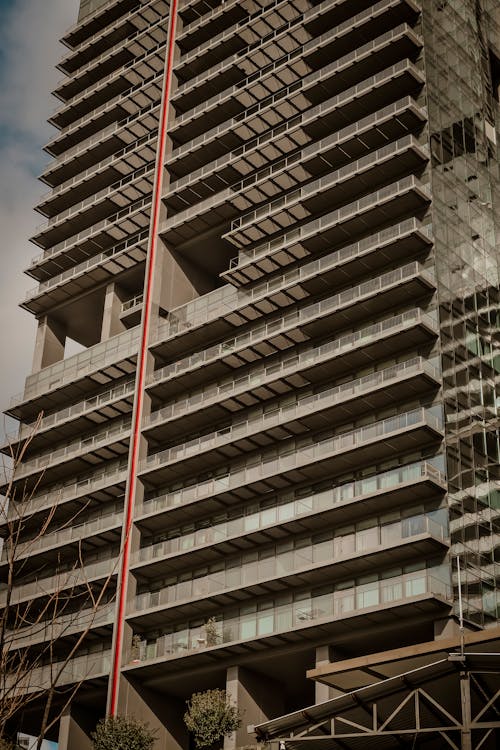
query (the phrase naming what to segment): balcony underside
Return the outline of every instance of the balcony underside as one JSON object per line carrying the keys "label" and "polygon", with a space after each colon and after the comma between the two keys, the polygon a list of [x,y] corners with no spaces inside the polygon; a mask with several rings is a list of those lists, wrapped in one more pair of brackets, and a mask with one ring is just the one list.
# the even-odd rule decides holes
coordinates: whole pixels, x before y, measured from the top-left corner
{"label": "balcony underside", "polygon": [[[175,574],[179,569],[179,565],[194,567],[215,563],[228,556],[248,551],[267,543],[277,542],[306,531],[314,533],[338,525],[347,525],[377,515],[415,503],[428,503],[443,497],[446,488],[431,477],[422,476],[419,480],[376,491],[372,494],[339,503],[325,510],[310,513],[288,521],[277,522],[271,526],[248,532],[220,541],[215,537],[204,545],[178,551],[144,560],[130,566],[137,578],[146,579]],[[134,523],[142,530],[153,533],[158,532],[159,524],[158,515],[141,515]],[[148,547],[144,547],[144,553],[148,553]]]}
{"label": "balcony underside", "polygon": [[365,575],[371,571],[403,566],[415,560],[421,560],[444,554],[448,547],[448,543],[425,532],[416,537],[408,539],[375,551],[368,550],[343,559],[322,564],[313,564],[306,570],[286,574],[258,583],[242,584],[236,588],[219,593],[207,594],[188,600],[171,601],[154,609],[144,610],[136,609],[133,614],[126,617],[129,622],[140,624],[141,628],[153,629],[161,626],[167,616],[183,619],[192,619],[205,616],[207,611],[217,611],[239,605],[249,600],[254,601],[261,597],[275,596],[302,587],[310,587]]}
{"label": "balcony underside", "polygon": [[56,188],[46,193],[36,207],[37,211],[49,218],[53,217],[82,201],[98,193],[103,189],[116,183],[121,179],[154,162],[156,154],[157,140],[157,134],[154,129],[152,132],[132,141],[126,146],[113,153],[106,158],[92,165],[59,184]]}
{"label": "balcony underside", "polygon": [[106,77],[64,101],[52,115],[49,119],[49,123],[62,130],[70,127],[75,122],[86,116],[91,112],[109,101],[115,96],[119,96],[141,85],[163,69],[164,63],[165,41],[164,37],[154,46],[115,70]]}
{"label": "balcony underside", "polygon": [[[294,418],[279,420],[274,424],[260,429],[249,426],[246,436],[240,438],[221,440],[219,446],[205,449],[201,445],[195,455],[185,457],[181,456],[140,473],[146,481],[152,473],[161,470],[164,481],[174,481],[180,477],[211,469],[225,461],[237,461],[250,451],[273,446],[276,441],[308,434],[313,434],[332,425],[357,419],[369,411],[381,410],[402,402],[415,400],[432,390],[439,388],[439,384],[428,373],[422,372],[409,377],[404,376],[371,391],[362,391],[351,398],[344,399],[340,395],[336,404],[334,398],[325,398],[322,409],[320,399],[316,407],[311,404],[309,413],[299,411]],[[155,432],[153,437],[161,443],[162,438],[173,443],[174,435],[168,425],[163,430]],[[189,435],[189,422],[185,417],[182,421],[183,431],[178,437]],[[202,414],[204,426],[215,424],[210,419],[213,413],[208,415]],[[230,411],[225,418],[230,418]]]}
{"label": "balcony underside", "polygon": [[28,299],[20,304],[21,307],[35,315],[40,316],[54,308],[64,304],[92,289],[106,284],[133,269],[143,274],[147,251],[147,238],[132,243],[119,252],[107,251],[101,255],[89,258],[82,269],[78,266],[70,268],[51,280],[56,283],[46,282],[46,287],[41,286],[31,292]]}
{"label": "balcony underside", "polygon": [[162,385],[162,396],[166,398],[181,392],[189,391],[205,383],[220,379],[248,365],[281,353],[317,338],[330,336],[336,331],[340,332],[350,327],[358,327],[362,321],[377,319],[386,311],[403,305],[409,301],[415,302],[432,294],[434,290],[433,282],[424,276],[415,275],[394,286],[389,286],[372,295],[353,297],[351,304],[324,313],[320,316],[311,315],[310,319],[298,322],[280,330],[279,326],[253,341],[243,341],[239,347],[231,344],[224,348],[224,342],[220,345],[217,353],[205,361],[200,355],[199,361],[187,362],[185,367],[178,372],[170,371]]}
{"label": "balcony underside", "polygon": [[[409,145],[394,143],[390,153],[384,158],[377,150],[365,158],[369,160],[368,165],[355,163],[343,168],[340,174],[330,170],[325,172],[325,164],[320,172],[321,178],[308,182],[317,175],[300,160],[296,165],[274,170],[269,177],[265,176],[255,185],[251,180],[248,188],[244,188],[246,180],[195,206],[168,219],[163,226],[162,233],[167,242],[177,246],[190,241],[196,236],[212,230],[220,225],[223,231],[222,238],[238,249],[261,242],[294,224],[300,223],[349,203],[355,199],[414,172],[421,173],[427,160],[427,154],[419,148],[416,141],[412,141]],[[231,220],[236,225],[224,229]]]}
{"label": "balcony underside", "polygon": [[418,222],[414,222],[411,227],[402,227],[403,231],[397,233],[398,225],[394,226],[394,236],[386,235],[377,242],[375,234],[372,244],[368,243],[369,237],[365,238],[366,250],[361,253],[356,246],[350,255],[348,245],[332,255],[332,262],[328,263],[329,256],[322,253],[329,247],[326,243],[323,249],[320,244],[321,238],[314,234],[311,241],[304,240],[302,244],[322,257],[313,267],[302,266],[295,280],[291,274],[283,278],[283,284],[279,285],[277,277],[269,285],[269,289],[252,290],[250,295],[241,294],[241,303],[227,310],[221,304],[220,315],[184,321],[182,317],[183,309],[172,311],[170,325],[161,327],[158,336],[158,343],[152,345],[151,349],[166,359],[173,360],[194,348],[201,348],[207,341],[224,339],[234,334],[237,328],[256,320],[262,315],[284,310],[293,304],[327,288],[333,291],[352,282],[368,273],[375,275],[384,267],[404,260],[408,261],[427,252],[432,244],[430,238]]}
{"label": "balcony underside", "polygon": [[[174,141],[178,130],[182,143],[185,132],[191,141],[203,133],[222,124],[231,117],[247,116],[254,106],[266,106],[266,100],[287,85],[289,93],[288,98],[298,100],[293,83],[300,81],[304,100],[310,105],[325,97],[325,92],[333,96],[354,86],[361,81],[406,58],[415,59],[422,43],[407,25],[403,24],[363,47],[359,53],[351,51],[341,58],[343,49],[342,40],[337,40],[334,66],[331,57],[331,45],[325,50],[327,33],[318,40],[314,40],[276,60],[274,55],[267,65],[243,65],[238,57],[223,73],[217,66],[214,70],[217,83],[215,96],[210,98],[211,82],[202,83],[197,96],[190,94],[188,111],[178,115],[174,125]],[[275,101],[276,112],[281,114],[285,99],[281,102]],[[206,103],[205,107],[200,106],[200,99]],[[299,111],[304,109],[294,102]],[[228,78],[224,87],[224,74]],[[331,38],[335,40],[335,34],[330,34]],[[368,38],[372,39],[373,31]]]}
{"label": "balcony underside", "polygon": [[186,653],[178,652],[168,657],[160,657],[149,663],[123,667],[122,672],[130,677],[138,679],[144,687],[175,695],[180,694],[187,697],[192,693],[193,675],[199,673],[213,673],[223,669],[224,680],[226,667],[235,663],[257,667],[264,660],[271,658],[284,649],[288,653],[333,641],[340,648],[359,641],[363,634],[370,633],[374,639],[388,630],[400,632],[407,623],[413,627],[424,622],[430,623],[450,612],[450,604],[445,599],[429,593],[416,597],[409,601],[385,605],[332,621],[300,626],[291,631],[245,641],[237,641],[221,646],[201,649],[197,652]]}
{"label": "balcony underside", "polygon": [[15,447],[32,435],[26,458],[29,458],[31,453],[48,449],[56,444],[60,444],[64,441],[70,442],[82,434],[88,434],[92,427],[96,428],[107,421],[123,417],[131,412],[133,407],[134,389],[133,383],[122,395],[117,395],[101,402],[96,396],[95,402],[86,408],[78,409],[78,403],[73,413],[70,412],[71,407],[67,410],[57,413],[43,417],[37,431],[33,433],[34,425],[21,425],[21,429],[17,436],[11,437],[8,444],[0,448],[0,452],[9,455],[11,447]]}
{"label": "balcony underside", "polygon": [[89,262],[89,259],[95,258],[104,252],[113,253],[119,248],[128,247],[147,238],[149,229],[151,205],[152,198],[150,192],[141,199],[121,209],[111,216],[104,218],[99,222],[64,240],[34,259],[28,274],[39,281],[49,280],[72,269],[77,265]]}
{"label": "balcony underside", "polygon": [[[36,544],[32,545],[25,554],[20,548],[18,562],[23,561],[23,574],[40,570],[56,569],[65,561],[73,561],[78,560],[80,555],[84,556],[98,552],[109,546],[115,546],[119,544],[122,531],[121,518],[115,526],[81,538],[68,541],[64,544],[55,542],[41,550],[37,550]],[[5,575],[6,562],[2,559],[0,563],[0,571],[3,567]],[[49,542],[49,531],[43,540]]]}
{"label": "balcony underside", "polygon": [[91,37],[96,34],[104,27],[118,21],[122,16],[133,11],[139,4],[139,0],[117,0],[116,2],[101,9],[96,12],[91,14],[88,18],[77,24],[62,38],[62,43],[71,49],[81,46]]}
{"label": "balcony underside", "polygon": [[127,456],[129,451],[129,440],[130,428],[117,435],[105,438],[94,447],[90,445],[87,447],[83,446],[64,456],[55,456],[49,463],[36,467],[29,467],[29,461],[21,465],[25,471],[18,476],[29,485],[36,481],[36,487],[42,489],[48,483],[55,483],[66,480],[70,477],[79,475],[108,462]]}
{"label": "balcony underside", "polygon": [[108,128],[112,131],[118,130],[121,123],[141,116],[144,111],[152,109],[161,102],[162,74],[158,74],[133,89],[118,96],[76,121],[62,132],[47,145],[45,150],[54,156],[58,156],[69,150],[79,146],[86,139],[95,136],[99,139],[101,130]]}
{"label": "balcony underside", "polygon": [[35,421],[40,412],[50,413],[62,409],[69,403],[75,403],[84,399],[99,387],[130,375],[135,372],[136,367],[135,363],[137,354],[133,353],[124,358],[117,357],[116,362],[106,364],[90,373],[75,377],[73,381],[61,383],[51,389],[49,381],[47,385],[47,390],[31,397],[27,391],[21,398],[19,402],[5,410],[5,413],[14,418],[26,423]]}
{"label": "balcony underside", "polygon": [[[274,397],[311,382],[325,382],[329,378],[335,379],[348,372],[355,371],[370,362],[388,358],[399,352],[429,344],[435,340],[437,333],[424,322],[416,322],[407,327],[392,331],[374,341],[367,340],[347,351],[343,351],[340,357],[333,354],[311,358],[311,362],[296,365],[288,376],[272,375],[262,378],[257,385],[245,384],[239,394],[248,393],[259,401]],[[178,393],[187,393],[206,384],[206,377],[189,377],[184,380],[182,389],[173,388],[171,381],[151,383],[147,388],[152,397],[163,403]],[[229,379],[237,373],[233,368],[226,366],[219,372],[219,379],[225,378]],[[229,402],[231,396],[227,394],[218,399],[220,403]],[[194,411],[207,407],[201,404],[195,406]],[[295,350],[299,356],[301,349]],[[246,374],[247,370],[242,370],[242,374]]]}
{"label": "balcony underside", "polygon": [[[28,529],[30,524],[43,523],[49,511],[53,513],[53,523],[58,522],[59,518],[65,519],[73,514],[76,518],[83,510],[87,511],[96,510],[102,506],[118,500],[124,496],[127,473],[126,466],[109,478],[97,479],[93,482],[88,479],[84,481],[77,477],[74,482],[48,490],[46,494],[37,493],[26,509],[29,516],[26,523]],[[9,515],[9,520],[14,520],[16,516],[14,512]]]}
{"label": "balcony underside", "polygon": [[[171,507],[157,508],[157,516],[165,514],[172,525],[183,524],[204,514],[211,515],[247,500],[298,485],[314,483],[341,476],[353,471],[401,456],[432,448],[436,451],[442,440],[442,432],[425,423],[407,429],[396,431],[391,436],[385,435],[366,443],[353,447],[346,446],[344,450],[339,450],[314,458],[310,457],[299,459],[289,467],[286,460],[276,462],[277,466],[267,470],[254,468],[254,473],[249,469],[247,478],[236,478],[233,482],[223,483],[224,487],[214,488],[206,495],[202,491],[198,497],[193,491],[193,498],[185,501],[181,508],[172,502]],[[150,477],[150,489],[161,487],[161,471]]]}
{"label": "balcony underside", "polygon": [[322,216],[319,220],[315,236],[311,242],[302,243],[299,236],[296,241],[284,242],[278,237],[249,251],[243,251],[230,269],[220,275],[226,280],[236,286],[254,282],[302,260],[319,248],[342,246],[347,241],[365,236],[376,228],[385,226],[399,217],[414,216],[423,216],[431,197],[416,178],[404,178],[399,182],[382,189],[382,191],[364,197],[361,204],[353,203],[341,208],[329,215]]}
{"label": "balcony underside", "polygon": [[325,158],[331,167],[335,169],[409,133],[419,131],[425,121],[425,114],[409,96],[358,121],[355,128],[349,126],[333,133],[321,140],[311,143],[299,151],[292,149],[291,135],[284,139],[272,139],[270,144],[266,138],[263,143],[250,141],[242,148],[229,153],[226,157],[207,165],[171,182],[164,192],[163,198],[168,206],[178,211],[209,197],[218,191],[242,181],[242,184],[253,182],[264,168],[277,165],[279,161],[296,164],[299,159],[316,175],[325,169]]}
{"label": "balcony underside", "polygon": [[120,158],[120,154],[127,153],[135,148],[134,144],[157,133],[160,104],[156,103],[147,106],[138,113],[111,125],[107,128],[92,137],[82,138],[81,142],[68,151],[61,150],[61,154],[47,166],[40,177],[41,181],[56,190],[63,189],[64,185],[74,180],[78,182],[85,171],[93,172],[99,169],[103,162],[112,164],[115,158]]}
{"label": "balcony underside", "polygon": [[365,82],[361,88],[349,89],[338,96],[334,96],[290,119],[289,112],[279,110],[276,105],[270,104],[249,115],[233,119],[174,149],[170,161],[172,172],[180,177],[196,170],[222,157],[226,158],[233,152],[247,148],[257,139],[264,154],[270,149],[277,149],[276,158],[280,153],[288,153],[329,135],[372,114],[397,101],[404,95],[412,95],[421,89],[423,82],[422,74],[408,61],[402,61]]}

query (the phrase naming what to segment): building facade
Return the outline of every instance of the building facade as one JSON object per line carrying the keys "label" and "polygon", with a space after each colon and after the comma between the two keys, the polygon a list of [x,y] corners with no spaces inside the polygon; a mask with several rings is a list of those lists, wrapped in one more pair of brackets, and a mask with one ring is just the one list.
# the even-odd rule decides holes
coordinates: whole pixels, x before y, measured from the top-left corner
{"label": "building facade", "polygon": [[[467,626],[476,630],[497,622],[497,542],[499,504],[499,174],[500,13],[493,0],[170,0],[82,0],[78,23],[67,32],[53,123],[58,131],[46,148],[52,158],[41,178],[49,188],[36,209],[47,219],[32,240],[41,250],[26,272],[38,283],[22,304],[38,321],[32,373],[6,412],[21,422],[14,446],[27,438],[40,412],[42,417],[14,478],[31,493],[13,602],[43,602],[57,588],[71,591],[70,601],[45,630],[28,628],[20,646],[36,653],[58,627],[55,653],[62,686],[80,685],[57,728],[61,749],[86,747],[95,720],[107,712],[134,713],[159,729],[157,748],[189,746],[181,719],[186,699],[199,690],[224,687],[244,712],[243,728],[226,741],[228,749],[252,743],[247,727],[328,697],[328,689],[307,680],[306,671],[324,662],[431,640],[454,631],[460,590]],[[40,714],[35,700],[19,719],[25,732],[34,734]],[[34,669],[33,684],[45,684],[53,663]],[[46,534],[35,535],[50,514]]]}

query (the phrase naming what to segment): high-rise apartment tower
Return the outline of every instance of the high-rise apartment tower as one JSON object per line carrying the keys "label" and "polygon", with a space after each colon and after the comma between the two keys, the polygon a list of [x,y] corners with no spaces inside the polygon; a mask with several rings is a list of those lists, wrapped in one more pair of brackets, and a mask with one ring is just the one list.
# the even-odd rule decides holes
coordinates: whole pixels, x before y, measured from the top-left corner
{"label": "high-rise apartment tower", "polygon": [[[38,319],[33,371],[7,411],[21,423],[15,444],[25,439],[40,412],[41,422],[16,476],[17,487],[35,488],[24,530],[25,556],[13,599],[42,607],[50,593],[69,580],[76,600],[57,619],[56,666],[74,649],[58,685],[82,684],[58,727],[61,750],[90,747],[88,735],[99,715],[128,711],[158,727],[157,748],[188,748],[182,716],[186,699],[199,690],[223,687],[245,712],[242,728],[227,741],[227,750],[253,742],[246,727],[325,697],[306,677],[306,670],[322,662],[427,641],[454,630],[458,599],[457,558],[466,623],[476,630],[497,622],[499,480],[499,152],[500,12],[494,0],[173,0],[82,0],[78,23],[65,34],[58,107],[50,120],[58,131],[46,148],[52,159],[41,178],[48,188],[36,209],[46,218],[32,240],[41,249],[26,272],[38,283],[21,305]],[[98,610],[77,604],[79,592],[111,576]],[[28,628],[19,646],[36,654],[48,637],[44,628]],[[19,717],[23,731],[36,731],[41,709],[35,700]],[[37,666],[32,684],[45,684],[51,665]],[[35,535],[50,511],[50,525],[40,539]]]}

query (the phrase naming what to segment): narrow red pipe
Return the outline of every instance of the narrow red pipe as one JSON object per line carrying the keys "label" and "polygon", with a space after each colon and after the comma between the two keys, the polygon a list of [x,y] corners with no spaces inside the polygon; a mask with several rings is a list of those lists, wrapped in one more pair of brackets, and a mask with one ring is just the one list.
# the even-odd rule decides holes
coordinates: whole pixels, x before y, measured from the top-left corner
{"label": "narrow red pipe", "polygon": [[117,711],[119,680],[120,674],[128,575],[129,569],[131,533],[137,481],[137,469],[143,406],[146,365],[152,302],[153,276],[157,246],[159,217],[161,202],[162,183],[165,155],[169,105],[172,75],[178,0],[171,0],[163,104],[159,133],[157,171],[152,211],[152,229],[150,243],[147,274],[144,291],[144,304],[141,340],[137,369],[137,377],[136,404],[129,466],[128,491],[126,502],[126,511],[125,530],[120,571],[120,587],[118,597],[118,606],[111,676],[111,691],[109,709],[109,714],[114,717]]}

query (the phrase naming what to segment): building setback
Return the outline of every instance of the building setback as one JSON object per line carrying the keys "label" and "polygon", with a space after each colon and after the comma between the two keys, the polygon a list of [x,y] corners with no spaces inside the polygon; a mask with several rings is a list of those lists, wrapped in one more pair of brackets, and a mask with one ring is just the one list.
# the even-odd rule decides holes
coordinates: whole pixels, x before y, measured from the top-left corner
{"label": "building setback", "polygon": [[[83,682],[59,726],[60,750],[86,750],[94,722],[107,711],[135,713],[159,729],[157,748],[188,748],[182,717],[186,698],[201,689],[224,688],[245,712],[242,728],[226,742],[226,750],[253,742],[246,728],[332,696],[329,687],[306,679],[306,672],[326,662],[421,643],[454,633],[458,608],[457,556],[466,624],[476,630],[497,622],[499,467],[499,131],[500,13],[496,0],[170,0],[82,0],[78,23],[65,34],[57,108],[50,120],[58,131],[46,148],[52,158],[41,178],[48,188],[36,209],[46,218],[32,240],[41,250],[26,272],[37,282],[22,304],[38,321],[32,373],[6,412],[21,422],[14,444],[26,438],[40,411],[44,415],[15,479],[35,490],[23,534],[27,543],[53,507],[48,533],[29,545],[13,600],[43,602],[67,570],[75,569],[70,586],[110,582],[97,613],[80,604],[56,643],[56,659],[60,664],[86,627],[88,633],[63,671],[60,686]],[[41,711],[35,701],[19,719],[21,731],[36,733]],[[25,632],[33,654],[43,646],[46,630]],[[35,679],[44,684],[49,667],[38,666]]]}

